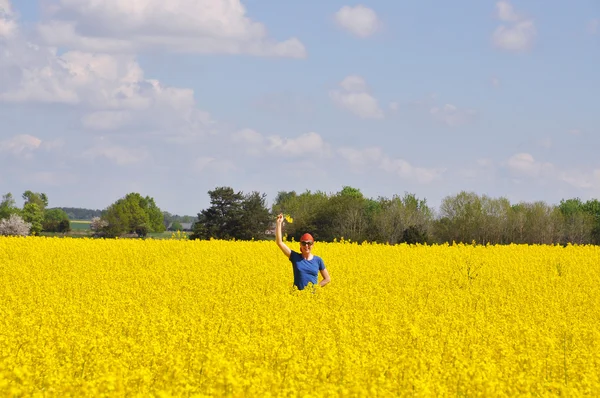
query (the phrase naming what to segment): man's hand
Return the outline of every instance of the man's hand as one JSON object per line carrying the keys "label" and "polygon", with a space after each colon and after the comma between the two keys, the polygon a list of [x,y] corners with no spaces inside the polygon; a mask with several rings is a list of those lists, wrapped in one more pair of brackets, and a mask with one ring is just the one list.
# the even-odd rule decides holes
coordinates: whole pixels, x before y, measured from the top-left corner
{"label": "man's hand", "polygon": [[277,223],[278,225],[282,225],[284,220],[283,214],[280,213],[277,217]]}

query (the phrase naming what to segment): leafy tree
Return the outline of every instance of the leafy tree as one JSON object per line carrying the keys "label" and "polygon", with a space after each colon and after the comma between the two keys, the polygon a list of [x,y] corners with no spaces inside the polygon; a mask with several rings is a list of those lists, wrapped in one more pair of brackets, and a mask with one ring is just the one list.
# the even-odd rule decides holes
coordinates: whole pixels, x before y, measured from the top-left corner
{"label": "leafy tree", "polygon": [[482,220],[482,206],[480,197],[476,193],[461,191],[458,195],[446,197],[442,202],[440,209],[441,216],[449,219],[451,223],[451,230],[449,231],[448,242],[452,241],[466,243],[476,242],[483,243],[480,235]]}
{"label": "leafy tree", "polygon": [[586,208],[583,202],[578,198],[572,198],[574,199],[561,200],[558,209],[562,217],[562,243],[565,244],[569,242],[578,244],[589,243],[592,237],[592,232],[595,223],[594,214],[586,210],[591,209],[591,206]]}
{"label": "leafy tree", "polygon": [[272,206],[272,210],[273,214],[279,214],[281,213],[286,214],[290,214],[295,208],[294,204],[297,197],[296,191],[291,191],[287,192],[285,191],[281,191],[277,194]]}
{"label": "leafy tree", "polygon": [[26,236],[30,234],[31,224],[26,222],[19,215],[12,213],[8,218],[0,220],[0,235],[9,236]]}
{"label": "leafy tree", "polygon": [[68,216],[66,212],[60,209],[46,209],[44,213],[44,219],[42,223],[42,227],[43,231],[52,232],[60,232],[62,233],[71,231],[70,224]]}
{"label": "leafy tree", "polygon": [[169,227],[173,222],[174,224],[175,219],[174,215],[166,211],[163,211],[163,221],[165,228],[171,230]]}
{"label": "leafy tree", "polygon": [[194,218],[193,216],[185,215],[183,216],[181,216],[179,220],[182,223],[190,223],[194,222]]}
{"label": "leafy tree", "polygon": [[242,228],[243,202],[244,196],[242,192],[235,192],[231,187],[219,187],[209,192],[211,206],[207,209],[201,211],[198,215],[198,220],[195,224],[190,239],[207,239],[211,238],[220,239],[230,239],[239,237]]}
{"label": "leafy tree", "polygon": [[179,231],[183,230],[182,224],[178,221],[173,221],[169,229],[171,231]]}
{"label": "leafy tree", "polygon": [[99,217],[103,214],[101,210],[96,210],[81,208],[63,207],[57,208],[66,212],[70,220],[91,220],[95,217]]}
{"label": "leafy tree", "polygon": [[286,202],[285,212],[291,215],[294,220],[293,224],[288,224],[284,233],[295,240],[299,240],[302,234],[309,232],[317,240],[324,241],[331,240],[335,237],[334,222],[334,213],[332,209],[328,204],[329,200],[329,196],[325,193],[321,191],[312,192],[307,190],[301,194],[289,196]]}
{"label": "leafy tree", "polygon": [[270,213],[266,205],[266,194],[262,194],[256,191],[255,191],[244,196],[242,203],[241,210],[242,213],[240,234],[237,238],[246,240],[255,239],[264,239],[272,218]]}
{"label": "leafy tree", "polygon": [[354,241],[363,241],[367,239],[367,233],[369,225],[368,202],[360,190],[349,186],[344,186],[341,191],[329,198],[326,208],[333,221],[332,236],[325,236],[325,240],[332,240],[333,238],[340,237]]}
{"label": "leafy tree", "polygon": [[29,190],[28,190],[24,192],[22,196],[25,201],[24,205],[30,204],[31,203],[35,204],[43,211],[48,205],[48,199],[45,193],[35,193]]}
{"label": "leafy tree", "polygon": [[600,243],[600,201],[597,199],[593,199],[587,201],[583,206],[583,210],[590,216],[593,224],[590,234],[590,240],[592,244],[599,245]]}
{"label": "leafy tree", "polygon": [[423,244],[427,243],[428,238],[427,233],[416,225],[412,225],[408,227],[408,228],[404,230],[403,235],[401,241],[402,242],[410,244],[416,244],[418,243]]}
{"label": "leafy tree", "polygon": [[103,230],[108,226],[108,222],[104,220],[97,216],[92,218],[90,225],[90,229],[93,231],[99,232]]}
{"label": "leafy tree", "polygon": [[11,193],[6,193],[8,194],[3,195],[2,200],[0,203],[0,219],[7,219],[13,214],[19,214],[20,212],[19,208],[16,205],[16,203]]}
{"label": "leafy tree", "polygon": [[44,219],[44,213],[43,209],[39,207],[37,203],[31,202],[24,204],[22,215],[23,220],[31,225],[30,232],[33,235],[38,235],[42,230],[42,223]]}
{"label": "leafy tree", "polygon": [[427,205],[426,200],[420,200],[414,194],[406,193],[403,197],[395,195],[390,199],[381,197],[377,201],[378,205],[373,216],[373,236],[378,241],[394,244],[405,241],[405,231],[413,227],[407,234],[412,232],[417,231],[427,237],[431,228],[431,224],[433,217],[433,212]]}
{"label": "leafy tree", "polygon": [[163,213],[156,205],[153,198],[141,196],[139,193],[129,193],[125,197],[118,200],[107,208],[101,218],[108,224],[103,230],[108,236],[117,236],[126,233],[135,233],[139,236],[144,236],[149,232],[161,232],[165,230],[163,222]]}
{"label": "leafy tree", "polygon": [[141,199],[140,206],[148,213],[149,223],[146,229],[150,232],[165,232],[166,228],[163,221],[163,214],[156,204],[153,198],[147,196],[147,197]]}

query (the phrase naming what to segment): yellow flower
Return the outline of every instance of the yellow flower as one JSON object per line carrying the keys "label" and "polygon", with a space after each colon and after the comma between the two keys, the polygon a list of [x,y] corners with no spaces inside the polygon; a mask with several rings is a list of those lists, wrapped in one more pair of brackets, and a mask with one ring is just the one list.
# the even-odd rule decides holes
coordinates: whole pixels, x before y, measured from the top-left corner
{"label": "yellow flower", "polygon": [[[600,354],[597,308],[600,299],[599,246],[487,245],[400,245],[360,243],[341,238],[335,243],[322,242],[315,246],[333,281],[322,289],[317,284],[298,291],[292,286],[293,272],[273,241],[190,240],[179,230],[164,240],[21,237],[0,237],[0,396],[404,396],[600,396],[599,358]],[[268,268],[269,283],[260,280]]]}

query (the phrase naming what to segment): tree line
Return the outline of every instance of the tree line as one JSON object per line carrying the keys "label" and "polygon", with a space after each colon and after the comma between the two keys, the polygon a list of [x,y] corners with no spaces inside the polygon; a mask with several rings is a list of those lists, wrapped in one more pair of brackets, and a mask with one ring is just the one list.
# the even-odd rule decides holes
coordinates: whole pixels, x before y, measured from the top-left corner
{"label": "tree line", "polygon": [[[96,237],[113,237],[126,235],[144,237],[150,232],[164,232],[168,227],[180,229],[181,223],[193,223],[190,239],[217,239],[256,240],[272,238],[275,216],[280,213],[288,214],[294,222],[285,224],[284,232],[290,238],[298,240],[303,233],[309,232],[319,241],[331,241],[342,238],[356,242],[403,243],[452,243],[503,244],[517,243],[540,244],[600,244],[600,203],[596,198],[583,202],[578,198],[562,200],[556,206],[542,201],[512,203],[504,197],[495,198],[464,191],[444,198],[437,211],[429,206],[426,201],[410,193],[387,197],[366,198],[359,189],[346,186],[336,193],[279,191],[272,205],[267,205],[266,194],[255,191],[248,193],[237,191],[230,187],[218,187],[208,192],[211,205],[198,213],[197,218],[173,215],[160,209],[151,197],[132,192],[119,199],[92,218],[91,226]],[[0,234],[38,234],[43,231],[64,233],[70,231],[68,208],[48,209],[48,198],[45,194],[27,191],[23,194],[24,206],[18,209],[11,194],[4,195],[0,204]]]}
{"label": "tree line", "polygon": [[509,244],[600,244],[600,203],[596,198],[585,202],[578,198],[563,200],[557,205],[548,204],[544,201],[511,203],[506,197],[495,198],[464,191],[444,198],[437,212],[424,200],[409,192],[401,196],[367,198],[356,188],[345,186],[339,192],[330,194],[321,191],[297,193],[293,191],[279,191],[270,209],[266,206],[265,195],[258,192],[247,194],[236,192],[231,187],[221,187],[209,192],[211,206],[198,214],[198,221],[194,227],[191,239],[263,239],[272,233],[273,220],[277,214],[282,213],[291,216],[293,223],[286,223],[284,231],[288,237],[298,240],[303,233],[309,232],[319,241],[333,241],[341,238],[357,242],[364,242],[424,244],[444,243]]}

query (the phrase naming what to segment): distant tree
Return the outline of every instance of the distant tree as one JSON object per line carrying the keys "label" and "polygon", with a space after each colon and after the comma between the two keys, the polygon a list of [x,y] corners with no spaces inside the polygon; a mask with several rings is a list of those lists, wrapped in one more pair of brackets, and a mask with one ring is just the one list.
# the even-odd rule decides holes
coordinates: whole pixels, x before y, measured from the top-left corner
{"label": "distant tree", "polygon": [[59,232],[64,233],[70,231],[70,224],[68,216],[66,212],[60,209],[46,209],[44,213],[44,218],[42,223],[42,227],[43,231],[50,232]]}
{"label": "distant tree", "polygon": [[600,201],[597,199],[591,199],[586,202],[583,206],[584,211],[591,216],[593,224],[590,235],[590,239],[591,243],[596,245],[600,245]]}
{"label": "distant tree", "polygon": [[195,217],[187,215],[183,215],[185,216],[181,216],[179,220],[182,223],[190,223],[194,222]]}
{"label": "distant tree", "polygon": [[30,234],[31,224],[26,222],[19,215],[15,214],[11,214],[8,218],[0,220],[0,235],[7,236],[26,236]]}
{"label": "distant tree", "polygon": [[244,197],[243,192],[236,192],[230,187],[218,187],[208,192],[210,199],[211,206],[207,209],[202,210],[198,215],[198,220],[194,225],[190,239],[207,239],[211,238],[220,239],[231,239],[239,236],[242,228],[242,204]]}
{"label": "distant tree", "polygon": [[237,238],[245,240],[256,239],[264,239],[272,218],[270,213],[266,205],[266,195],[255,191],[244,196],[241,205],[241,224],[240,233]]}
{"label": "distant tree", "polygon": [[295,204],[297,196],[296,191],[291,191],[287,192],[285,191],[281,191],[276,195],[271,211],[272,210],[273,214],[289,214],[295,210],[296,208]]}
{"label": "distant tree", "polygon": [[22,211],[22,216],[23,220],[31,225],[30,230],[31,235],[38,235],[42,230],[42,223],[44,219],[44,213],[43,209],[39,207],[37,203],[29,202],[25,203]]}
{"label": "distant tree", "polygon": [[20,214],[20,209],[16,205],[16,203],[11,193],[6,193],[8,194],[3,195],[2,200],[0,203],[0,219],[7,219],[13,214]]}
{"label": "distant tree", "polygon": [[427,241],[433,217],[433,212],[428,206],[425,199],[418,199],[415,194],[406,193],[403,197],[395,195],[390,199],[382,197],[378,199],[372,219],[372,235],[375,240],[392,244],[406,242],[406,238],[413,241],[413,233],[418,231]]}
{"label": "distant tree", "polygon": [[455,242],[470,243],[474,241],[478,243],[485,243],[481,234],[483,221],[483,212],[481,199],[476,193],[463,191],[454,196],[448,196],[443,199],[440,208],[440,217],[436,226],[436,235],[441,242]]}
{"label": "distant tree", "polygon": [[57,208],[66,212],[70,220],[87,220],[91,221],[95,217],[101,217],[102,213],[102,210],[96,210],[83,208],[61,207]]}
{"label": "distant tree", "polygon": [[103,228],[103,232],[110,236],[117,236],[126,233],[135,233],[139,236],[144,236],[149,232],[163,232],[165,229],[163,222],[163,213],[156,205],[153,198],[148,197],[144,197],[138,193],[129,193],[125,197],[118,200],[107,208],[105,212],[102,216],[102,220],[106,221],[108,225]]}
{"label": "distant tree", "polygon": [[172,214],[166,211],[163,211],[163,222],[166,229],[169,229],[169,227],[175,220],[175,216]]}
{"label": "distant tree", "polygon": [[369,223],[368,202],[359,189],[348,186],[344,186],[341,191],[329,198],[326,208],[331,215],[333,221],[332,236],[326,236],[325,239],[329,240],[342,237],[354,241],[362,241],[366,240]]}
{"label": "distant tree", "polygon": [[149,223],[146,229],[150,232],[164,232],[166,229],[163,222],[163,214],[159,207],[156,204],[153,198],[147,196],[141,200],[141,205],[143,209],[147,212],[149,219]]}
{"label": "distant tree", "polygon": [[401,242],[409,244],[425,244],[428,240],[428,236],[426,232],[416,225],[412,225],[404,230],[402,237]]}
{"label": "distant tree", "polygon": [[22,196],[25,201],[24,205],[30,204],[31,203],[36,204],[43,212],[48,205],[48,199],[45,193],[35,193],[29,190],[28,190],[24,192]]}
{"label": "distant tree", "polygon": [[169,229],[171,231],[182,231],[183,229],[182,224],[178,221],[173,221]]}
{"label": "distant tree", "polygon": [[92,231],[99,232],[103,230],[108,226],[108,222],[104,220],[103,221],[100,217],[96,216],[97,217],[93,217],[90,224],[90,228]]}
{"label": "distant tree", "polygon": [[561,200],[558,209],[562,217],[562,238],[561,240],[563,244],[568,243],[580,244],[589,243],[592,239],[593,230],[595,225],[595,218],[593,213],[589,212],[582,201],[578,198]]}

